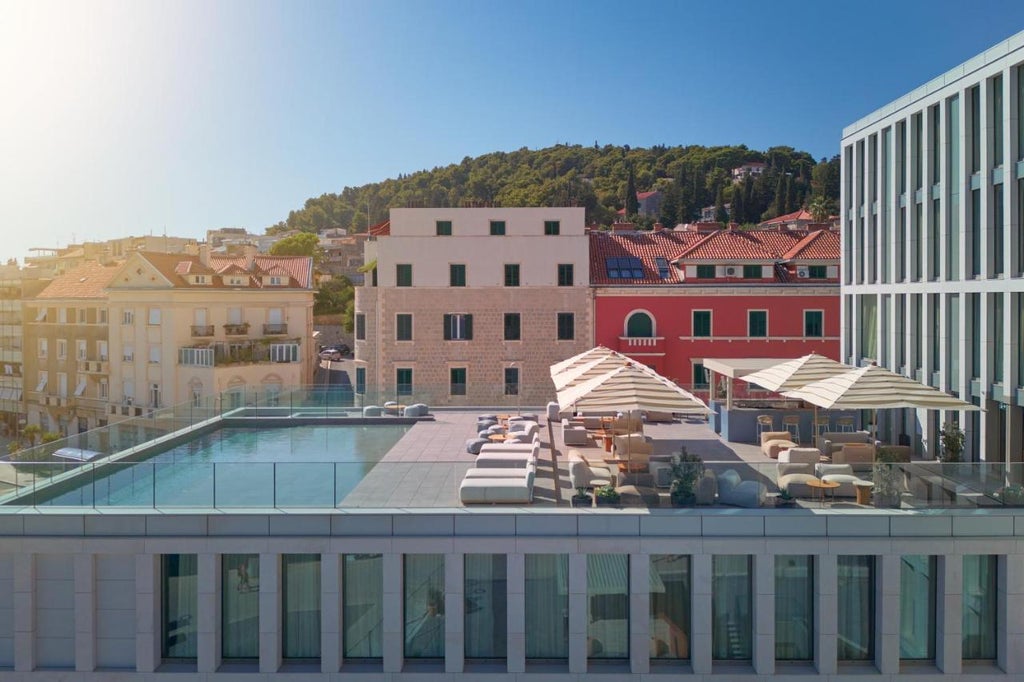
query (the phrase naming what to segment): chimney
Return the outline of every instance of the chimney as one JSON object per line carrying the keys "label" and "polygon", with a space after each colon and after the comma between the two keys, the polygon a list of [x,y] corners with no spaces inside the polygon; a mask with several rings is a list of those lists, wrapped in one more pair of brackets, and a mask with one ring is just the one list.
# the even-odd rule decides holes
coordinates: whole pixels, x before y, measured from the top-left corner
{"label": "chimney", "polygon": [[612,224],[612,230],[616,232],[623,231],[632,231],[636,229],[633,223],[625,222],[617,222]]}
{"label": "chimney", "polygon": [[246,270],[251,272],[253,268],[254,259],[257,253],[257,249],[253,244],[245,243],[242,249],[245,260],[245,264],[244,266]]}
{"label": "chimney", "polygon": [[198,245],[198,253],[199,259],[202,265],[209,267],[210,248],[208,243],[204,242]]}
{"label": "chimney", "polygon": [[655,232],[659,232],[665,229],[663,224],[659,223],[661,222],[656,222],[653,227],[653,231]]}

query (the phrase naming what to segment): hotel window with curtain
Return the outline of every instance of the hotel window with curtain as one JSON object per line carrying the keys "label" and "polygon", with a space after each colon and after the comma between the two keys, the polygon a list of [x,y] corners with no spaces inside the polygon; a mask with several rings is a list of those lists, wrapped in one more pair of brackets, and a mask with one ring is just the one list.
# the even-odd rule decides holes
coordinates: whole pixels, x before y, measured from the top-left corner
{"label": "hotel window with curtain", "polygon": [[464,614],[465,656],[471,659],[505,659],[507,638],[507,556],[503,554],[468,554],[464,556],[465,606]]}
{"label": "hotel window with curtain", "polygon": [[403,604],[404,636],[404,657],[411,659],[439,659],[445,656],[444,554],[412,554],[404,556]]}
{"label": "hotel window with curtain", "polygon": [[629,652],[629,556],[625,554],[587,554],[587,623],[588,659],[628,659]]}
{"label": "hotel window with curtain", "polygon": [[651,639],[650,657],[656,659],[690,659],[689,643],[691,614],[691,591],[690,558],[685,555],[651,555],[650,560],[650,622],[649,627]]}
{"label": "hotel window with curtain", "polygon": [[775,658],[780,661],[811,661],[814,655],[814,557],[809,555],[777,555],[775,560]]}
{"label": "hotel window with curtain", "polygon": [[321,566],[319,554],[291,554],[282,556],[281,575],[282,605],[282,656],[286,659],[315,659],[321,656]]}
{"label": "hotel window with curtain", "polygon": [[255,554],[224,554],[221,558],[221,650],[223,659],[258,659],[259,653],[259,556]]}
{"label": "hotel window with curtain", "polygon": [[197,554],[168,554],[161,557],[161,651],[163,659],[176,660],[195,660],[197,656],[197,623],[198,603],[197,580]]}
{"label": "hotel window with curtain", "polygon": [[937,566],[936,557],[924,555],[910,555],[901,557],[900,590],[900,659],[905,660],[935,660]]}
{"label": "hotel window with curtain", "polygon": [[837,616],[838,634],[837,655],[838,661],[865,662],[874,660],[874,633],[875,601],[874,578],[875,556],[837,556],[837,591],[838,605]]}
{"label": "hotel window with curtain", "polygon": [[526,554],[525,559],[525,653],[527,660],[564,660],[568,658],[569,641],[568,634],[568,554]]}
{"label": "hotel window with curtain", "polygon": [[963,555],[962,656],[963,660],[995,660],[998,654],[997,639],[998,622],[997,605],[997,568],[998,558],[994,555]]}
{"label": "hotel window with curtain", "polygon": [[712,561],[712,659],[716,661],[750,661],[752,657],[752,561],[749,555],[714,555]]}
{"label": "hotel window with curtain", "polygon": [[345,659],[382,659],[383,600],[383,571],[382,554],[351,554],[343,556],[343,654]]}

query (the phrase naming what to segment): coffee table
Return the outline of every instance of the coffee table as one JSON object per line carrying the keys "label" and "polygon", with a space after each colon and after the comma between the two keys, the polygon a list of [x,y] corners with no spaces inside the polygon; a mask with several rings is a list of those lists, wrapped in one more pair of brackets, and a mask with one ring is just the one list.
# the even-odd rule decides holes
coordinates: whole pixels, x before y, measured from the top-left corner
{"label": "coffee table", "polygon": [[810,480],[806,483],[812,490],[812,501],[813,499],[813,491],[815,490],[819,491],[819,497],[822,507],[825,507],[826,491],[830,490],[833,491],[831,501],[834,502],[834,490],[840,486],[840,483],[832,481],[814,480]]}
{"label": "coffee table", "polygon": [[871,503],[871,496],[874,483],[866,480],[862,480],[853,483],[856,495],[856,504],[867,505]]}

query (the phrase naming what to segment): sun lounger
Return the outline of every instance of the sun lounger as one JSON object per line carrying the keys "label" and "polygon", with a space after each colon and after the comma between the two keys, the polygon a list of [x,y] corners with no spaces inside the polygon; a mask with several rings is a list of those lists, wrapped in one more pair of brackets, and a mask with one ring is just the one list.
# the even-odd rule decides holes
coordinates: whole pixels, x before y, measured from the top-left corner
{"label": "sun lounger", "polygon": [[533,466],[515,470],[516,475],[509,475],[510,470],[491,470],[497,475],[489,477],[480,477],[469,474],[475,470],[470,470],[460,485],[460,499],[464,504],[479,503],[511,503],[528,504],[532,502],[533,486],[535,472]]}
{"label": "sun lounger", "polygon": [[536,458],[532,452],[481,452],[476,461],[476,468],[517,468],[524,469],[536,462]]}

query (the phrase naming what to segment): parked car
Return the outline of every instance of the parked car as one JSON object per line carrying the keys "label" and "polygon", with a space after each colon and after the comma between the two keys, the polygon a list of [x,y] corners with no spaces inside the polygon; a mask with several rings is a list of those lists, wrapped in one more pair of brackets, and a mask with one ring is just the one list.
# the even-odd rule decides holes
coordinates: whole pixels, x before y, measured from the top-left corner
{"label": "parked car", "polygon": [[319,357],[321,360],[334,361],[338,361],[342,360],[343,356],[342,352],[335,348],[325,348],[319,352]]}

